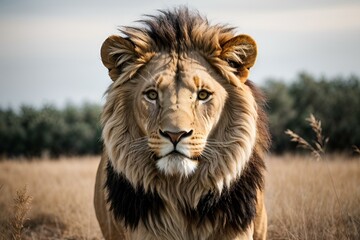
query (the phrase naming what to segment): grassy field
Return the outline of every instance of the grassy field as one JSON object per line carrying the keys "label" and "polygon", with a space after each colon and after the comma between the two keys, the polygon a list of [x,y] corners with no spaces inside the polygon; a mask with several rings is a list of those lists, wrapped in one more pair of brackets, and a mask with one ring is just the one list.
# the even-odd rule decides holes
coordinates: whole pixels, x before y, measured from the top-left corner
{"label": "grassy field", "polygon": [[[360,239],[360,159],[349,160],[342,157],[331,156],[322,161],[317,162],[310,158],[303,158],[292,156],[285,156],[281,157],[271,157],[267,160],[266,187],[266,201],[269,220],[268,233],[270,239]],[[24,222],[24,228],[21,233],[23,239],[102,239],[95,215],[92,200],[96,169],[99,160],[98,157],[62,159],[52,161],[47,160],[19,161],[0,161],[0,239],[9,239],[14,217],[20,217],[14,213],[14,198],[18,198],[17,191],[22,189],[26,186],[28,195],[32,197],[31,207]],[[23,207],[15,210],[26,212],[26,202]],[[26,198],[19,193],[21,198]]]}

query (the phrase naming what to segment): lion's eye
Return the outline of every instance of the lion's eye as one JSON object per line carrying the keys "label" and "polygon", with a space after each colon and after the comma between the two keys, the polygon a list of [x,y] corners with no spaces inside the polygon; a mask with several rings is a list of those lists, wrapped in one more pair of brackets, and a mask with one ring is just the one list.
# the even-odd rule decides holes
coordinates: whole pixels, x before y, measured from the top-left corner
{"label": "lion's eye", "polygon": [[205,90],[202,90],[198,92],[198,99],[201,100],[207,100],[211,95],[211,93]]}
{"label": "lion's eye", "polygon": [[230,60],[227,61],[230,67],[237,69],[239,69],[241,66],[238,62]]}
{"label": "lion's eye", "polygon": [[153,100],[157,100],[158,96],[158,93],[154,90],[150,90],[146,92],[145,91],[145,96],[150,100],[155,101]]}

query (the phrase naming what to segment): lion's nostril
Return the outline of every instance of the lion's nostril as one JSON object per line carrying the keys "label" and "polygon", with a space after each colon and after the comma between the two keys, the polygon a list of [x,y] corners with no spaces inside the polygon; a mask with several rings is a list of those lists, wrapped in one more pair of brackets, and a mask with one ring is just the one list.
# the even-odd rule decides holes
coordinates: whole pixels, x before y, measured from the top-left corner
{"label": "lion's nostril", "polygon": [[175,145],[182,139],[188,137],[192,135],[193,131],[194,130],[192,130],[188,132],[184,131],[176,132],[164,131],[159,130],[161,136],[162,136],[168,139]]}
{"label": "lion's nostril", "polygon": [[191,136],[193,132],[193,130],[188,131],[190,132],[184,132],[186,133],[182,135],[181,138],[185,138]]}

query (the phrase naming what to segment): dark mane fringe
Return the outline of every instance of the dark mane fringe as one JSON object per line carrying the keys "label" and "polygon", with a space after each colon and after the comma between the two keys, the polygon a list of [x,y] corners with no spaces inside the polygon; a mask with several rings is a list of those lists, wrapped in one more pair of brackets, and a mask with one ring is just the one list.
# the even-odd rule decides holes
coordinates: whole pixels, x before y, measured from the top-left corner
{"label": "dark mane fringe", "polygon": [[161,213],[164,208],[163,202],[157,193],[146,193],[142,186],[134,189],[130,182],[123,175],[116,172],[111,164],[111,160],[107,162],[106,173],[107,176],[104,188],[105,187],[108,193],[107,202],[110,203],[110,209],[113,213],[116,220],[122,221],[126,227],[133,229],[137,227],[141,220],[146,227],[148,227],[149,216],[153,218],[151,219],[161,223]]}
{"label": "dark mane fringe", "polygon": [[195,48],[201,48],[202,43],[208,43],[212,42],[215,44],[210,48],[217,48],[219,43],[230,39],[229,35],[233,36],[234,28],[223,25],[210,25],[206,17],[202,16],[198,11],[193,11],[184,6],[180,6],[171,10],[159,10],[160,15],[143,15],[147,18],[136,22],[142,23],[143,27],[124,27],[119,30],[131,39],[132,41],[142,35],[146,42],[152,41],[151,46],[152,50],[180,51],[184,51]]}
{"label": "dark mane fringe", "polygon": [[191,12],[186,8],[180,8],[170,12],[163,10],[159,11],[162,15],[157,16],[151,15],[146,15],[150,19],[140,21],[148,27],[148,33],[150,37],[154,40],[157,46],[161,46],[167,49],[178,49],[178,46],[186,46],[186,42],[188,42],[189,36],[193,28],[195,23],[200,21],[207,24],[207,20],[200,16],[199,12]]}

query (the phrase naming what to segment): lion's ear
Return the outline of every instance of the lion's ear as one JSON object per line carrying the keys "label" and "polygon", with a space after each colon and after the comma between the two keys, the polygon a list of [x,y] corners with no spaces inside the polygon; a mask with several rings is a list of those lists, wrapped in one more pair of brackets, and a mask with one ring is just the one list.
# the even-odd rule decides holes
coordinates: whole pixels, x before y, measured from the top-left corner
{"label": "lion's ear", "polygon": [[114,82],[119,76],[124,67],[125,64],[134,58],[135,54],[134,46],[130,40],[121,37],[116,35],[112,35],[106,39],[102,45],[101,50],[101,58],[104,65],[109,71],[109,76]]}
{"label": "lion's ear", "polygon": [[250,36],[246,35],[239,35],[234,37],[226,42],[222,45],[222,49],[221,58],[229,63],[229,65],[237,70],[237,74],[243,84],[248,78],[249,74],[249,70],[254,64],[256,59],[257,53],[257,47],[256,43]]}

